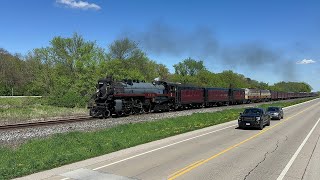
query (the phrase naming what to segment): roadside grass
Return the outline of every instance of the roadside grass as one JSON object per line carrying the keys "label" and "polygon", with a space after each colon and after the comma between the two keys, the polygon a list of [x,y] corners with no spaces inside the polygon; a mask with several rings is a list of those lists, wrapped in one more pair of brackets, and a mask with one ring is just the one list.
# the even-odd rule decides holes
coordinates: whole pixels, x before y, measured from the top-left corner
{"label": "roadside grass", "polygon": [[58,117],[78,115],[88,115],[88,110],[84,108],[68,108],[52,106],[47,105],[46,98],[28,97],[22,97],[20,98],[0,98],[0,122],[21,122],[33,119],[47,119],[51,117]]}
{"label": "roadside grass", "polygon": [[9,97],[5,98],[0,98],[0,106],[13,107],[18,107],[30,105],[41,104],[43,101],[43,99],[39,97]]}
{"label": "roadside grass", "polygon": [[[0,147],[0,179],[8,179],[25,175],[49,169],[74,162],[90,158],[109,153],[141,144],[161,139],[171,136],[214,125],[235,120],[244,109],[232,109],[210,113],[197,113],[187,116],[164,119],[160,121],[120,125],[116,127],[93,132],[73,132],[62,134],[57,134],[45,139],[35,139],[23,144],[16,149],[12,149],[4,147]],[[266,106],[280,106],[284,107],[310,100],[305,98],[304,100],[297,100],[293,102],[277,102]]]}

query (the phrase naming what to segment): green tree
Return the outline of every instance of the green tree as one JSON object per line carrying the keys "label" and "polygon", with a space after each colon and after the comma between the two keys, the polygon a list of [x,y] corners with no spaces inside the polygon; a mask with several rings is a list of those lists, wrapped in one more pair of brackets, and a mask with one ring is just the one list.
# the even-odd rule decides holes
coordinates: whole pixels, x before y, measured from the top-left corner
{"label": "green tree", "polygon": [[112,74],[115,78],[119,80],[124,78],[129,79],[138,79],[142,80],[151,81],[155,78],[160,77],[164,79],[168,77],[169,71],[167,67],[149,59],[145,53],[141,50],[135,42],[127,38],[114,41],[109,47],[109,55],[111,60],[106,63],[107,67],[107,74]]}
{"label": "green tree", "polygon": [[117,40],[112,43],[109,47],[110,54],[113,59],[125,60],[126,59],[134,57],[138,57],[141,55],[141,51],[138,48],[138,44],[133,41],[127,38],[122,39],[118,40]]}
{"label": "green tree", "polygon": [[269,88],[272,90],[278,91],[291,92],[311,92],[312,88],[308,83],[302,82],[287,82],[281,81],[283,82],[276,83],[272,86]]}
{"label": "green tree", "polygon": [[182,75],[180,76],[185,76],[190,75],[188,76],[193,76],[197,75],[200,71],[206,70],[205,65],[204,67],[203,61],[197,61],[189,57],[182,62],[178,62],[180,63],[176,64],[173,66],[175,70],[175,74]]}
{"label": "green tree", "polygon": [[25,90],[25,86],[30,80],[29,74],[26,68],[26,64],[21,55],[16,54],[14,55],[11,54],[7,51],[3,49],[0,49],[0,85],[1,85],[0,89],[0,93],[3,95],[11,95],[13,89],[13,95],[21,95],[23,94]]}

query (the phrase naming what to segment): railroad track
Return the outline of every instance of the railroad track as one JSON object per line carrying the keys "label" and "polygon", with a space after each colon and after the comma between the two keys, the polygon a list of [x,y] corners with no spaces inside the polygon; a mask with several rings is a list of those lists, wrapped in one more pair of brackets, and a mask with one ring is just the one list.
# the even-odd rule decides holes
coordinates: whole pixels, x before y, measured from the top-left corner
{"label": "railroad track", "polygon": [[79,117],[63,118],[54,120],[42,121],[33,122],[23,123],[12,124],[2,125],[1,124],[0,129],[5,130],[10,129],[25,128],[29,127],[42,126],[56,124],[60,124],[74,122],[86,121],[95,119],[97,119],[89,116],[81,116]]}

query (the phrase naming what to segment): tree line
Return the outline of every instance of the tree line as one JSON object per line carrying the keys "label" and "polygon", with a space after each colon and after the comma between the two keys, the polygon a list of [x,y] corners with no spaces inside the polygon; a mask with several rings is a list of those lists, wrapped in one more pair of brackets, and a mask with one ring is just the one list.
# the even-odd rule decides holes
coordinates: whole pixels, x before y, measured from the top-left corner
{"label": "tree line", "polygon": [[126,79],[137,79],[149,82],[158,77],[163,80],[188,84],[192,84],[202,86],[243,88],[248,87],[281,91],[304,92],[311,92],[311,86],[304,82],[281,82],[271,85],[248,78],[241,74],[238,74],[230,70],[219,73],[215,73],[208,70],[205,66],[203,61],[190,58],[185,59],[173,66],[175,71],[174,73],[170,73],[168,67],[149,58],[146,53],[142,51],[138,44],[128,38],[120,39],[115,41],[105,48],[100,47],[94,42],[85,40],[82,36],[75,34],[71,37],[66,38],[58,36],[52,39],[47,47],[38,48],[34,49],[26,55],[12,54],[4,49],[0,49],[0,95],[40,95],[48,97],[48,103],[52,105],[72,107],[77,106],[84,106],[95,90],[95,85],[97,80],[108,75],[112,75],[117,80]]}

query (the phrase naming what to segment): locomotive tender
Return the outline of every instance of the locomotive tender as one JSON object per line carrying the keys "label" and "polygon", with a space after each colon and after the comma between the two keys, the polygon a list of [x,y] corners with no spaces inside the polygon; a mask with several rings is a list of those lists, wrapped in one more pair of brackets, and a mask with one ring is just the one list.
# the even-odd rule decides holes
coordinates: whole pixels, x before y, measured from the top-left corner
{"label": "locomotive tender", "polygon": [[94,95],[89,103],[88,107],[90,110],[90,116],[107,118],[113,115],[118,116],[134,114],[139,114],[153,112],[188,109],[191,108],[198,108],[234,104],[238,104],[276,100],[306,97],[312,96],[312,93],[279,92],[266,90],[252,89],[247,88],[243,89],[235,88],[222,88],[200,87],[189,85],[185,85],[178,83],[174,83],[162,81],[156,81],[149,83],[143,81],[133,80],[114,81],[112,77],[110,76],[103,79],[100,79],[97,84],[97,91]]}

